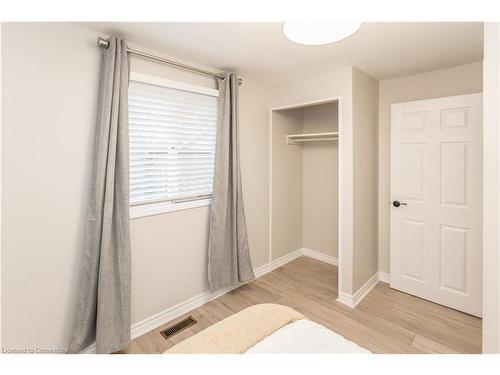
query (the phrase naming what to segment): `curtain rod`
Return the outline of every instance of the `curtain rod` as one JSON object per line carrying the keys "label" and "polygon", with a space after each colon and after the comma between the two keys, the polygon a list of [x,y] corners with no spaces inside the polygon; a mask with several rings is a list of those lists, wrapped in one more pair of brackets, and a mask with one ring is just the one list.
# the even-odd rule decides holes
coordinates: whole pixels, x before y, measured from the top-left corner
{"label": "curtain rod", "polygon": [[[161,57],[137,50],[129,48],[126,49],[128,53],[148,59],[160,62],[174,66],[183,69],[188,70],[216,78],[225,78],[225,75],[216,73],[206,70],[178,62]],[[99,47],[105,48],[109,48],[109,41],[99,36],[97,43]],[[238,85],[242,85],[242,79],[238,77]]]}

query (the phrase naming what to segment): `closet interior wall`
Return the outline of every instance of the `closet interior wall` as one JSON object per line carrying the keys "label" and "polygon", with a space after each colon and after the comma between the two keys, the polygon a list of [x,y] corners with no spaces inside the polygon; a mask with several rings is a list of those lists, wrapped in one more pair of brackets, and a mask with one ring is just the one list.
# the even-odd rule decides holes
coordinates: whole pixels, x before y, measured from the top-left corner
{"label": "closet interior wall", "polygon": [[303,248],[316,251],[335,258],[338,256],[338,142],[334,140],[313,141],[290,144],[286,143],[286,136],[292,134],[338,132],[338,102],[332,102],[293,109],[276,110],[272,112],[272,177],[271,204],[272,210],[271,232],[272,260],[278,259],[296,250]]}

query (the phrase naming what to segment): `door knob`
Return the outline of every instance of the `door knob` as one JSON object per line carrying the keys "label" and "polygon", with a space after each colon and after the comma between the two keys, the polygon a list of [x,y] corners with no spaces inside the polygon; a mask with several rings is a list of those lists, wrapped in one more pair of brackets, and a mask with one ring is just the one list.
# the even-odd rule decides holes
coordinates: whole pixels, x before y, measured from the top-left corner
{"label": "door knob", "polygon": [[401,202],[396,200],[394,201],[393,202],[393,206],[397,208],[398,207],[402,206],[406,206],[408,204],[403,202]]}

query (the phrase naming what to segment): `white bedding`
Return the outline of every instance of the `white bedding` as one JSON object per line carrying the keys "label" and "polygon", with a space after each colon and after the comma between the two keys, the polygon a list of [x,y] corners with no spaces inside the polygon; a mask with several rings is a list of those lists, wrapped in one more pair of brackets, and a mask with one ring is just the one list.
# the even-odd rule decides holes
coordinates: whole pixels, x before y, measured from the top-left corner
{"label": "white bedding", "polygon": [[246,353],[370,353],[370,352],[319,324],[306,319],[301,319],[283,327],[261,341],[249,349]]}

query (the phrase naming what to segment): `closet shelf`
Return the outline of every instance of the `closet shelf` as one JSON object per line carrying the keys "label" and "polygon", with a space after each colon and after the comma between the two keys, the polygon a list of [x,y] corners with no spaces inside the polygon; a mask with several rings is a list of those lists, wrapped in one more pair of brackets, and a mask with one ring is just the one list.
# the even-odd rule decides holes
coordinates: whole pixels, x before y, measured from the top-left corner
{"label": "closet shelf", "polygon": [[295,144],[301,142],[323,141],[338,140],[338,132],[325,132],[323,133],[313,133],[297,134],[287,135],[286,140],[287,144]]}

